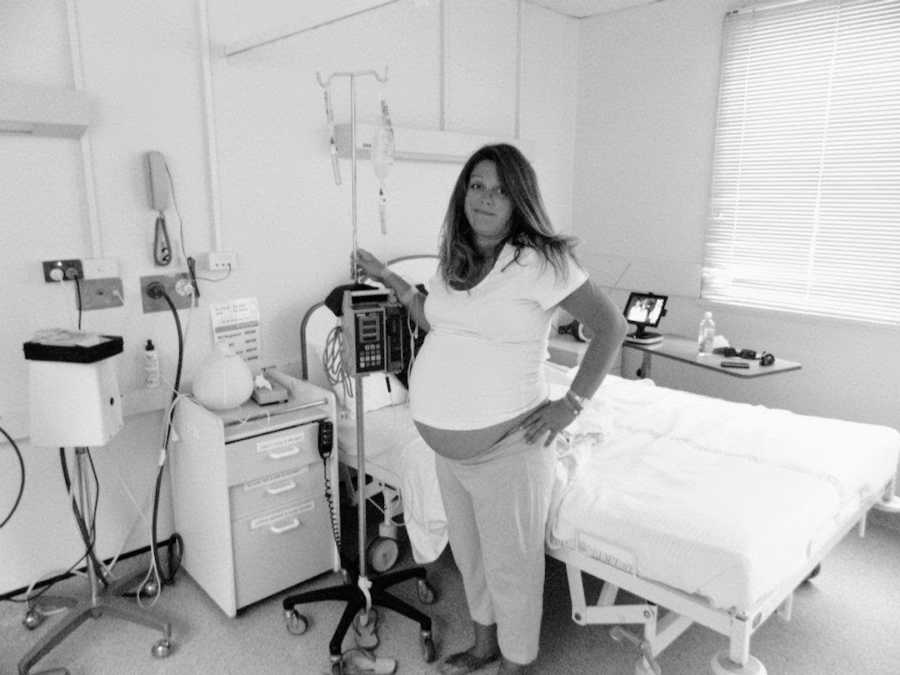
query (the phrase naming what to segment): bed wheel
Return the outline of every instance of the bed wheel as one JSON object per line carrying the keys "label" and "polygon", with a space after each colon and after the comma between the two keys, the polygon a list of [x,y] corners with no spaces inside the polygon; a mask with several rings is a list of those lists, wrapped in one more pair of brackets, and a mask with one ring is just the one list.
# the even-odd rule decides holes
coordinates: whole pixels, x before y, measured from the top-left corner
{"label": "bed wheel", "polygon": [[821,563],[815,566],[812,571],[808,574],[804,580],[804,583],[808,582],[818,576],[821,571]]}
{"label": "bed wheel", "polygon": [[396,563],[399,557],[399,545],[397,541],[393,539],[385,537],[377,537],[371,541],[367,549],[367,556],[370,566],[375,572],[382,573],[392,568]]}
{"label": "bed wheel", "polygon": [[641,656],[635,663],[635,675],[661,675],[662,673],[660,666],[654,659],[649,659],[645,656]]}
{"label": "bed wheel", "polygon": [[711,670],[714,675],[767,675],[767,671],[765,667],[759,660],[752,656],[750,656],[746,665],[741,666],[730,660],[728,650],[721,650],[711,659]]}

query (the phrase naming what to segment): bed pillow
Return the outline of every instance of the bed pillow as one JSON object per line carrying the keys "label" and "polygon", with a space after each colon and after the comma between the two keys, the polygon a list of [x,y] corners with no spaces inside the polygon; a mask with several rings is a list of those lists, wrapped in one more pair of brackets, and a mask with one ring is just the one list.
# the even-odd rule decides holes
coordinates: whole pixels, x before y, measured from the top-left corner
{"label": "bed pillow", "polygon": [[[363,378],[363,407],[366,412],[377,410],[388,406],[405,404],[408,399],[408,392],[394,374],[374,373]],[[337,384],[333,388],[341,417],[347,419],[356,419],[356,398],[346,396],[343,386]]]}

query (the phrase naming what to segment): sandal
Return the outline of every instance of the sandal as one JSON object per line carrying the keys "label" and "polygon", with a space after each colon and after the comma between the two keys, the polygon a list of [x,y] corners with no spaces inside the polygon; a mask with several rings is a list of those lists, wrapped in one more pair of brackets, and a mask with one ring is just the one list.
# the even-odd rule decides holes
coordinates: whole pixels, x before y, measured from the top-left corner
{"label": "sandal", "polygon": [[443,675],[465,675],[479,670],[497,661],[501,658],[499,653],[492,653],[482,657],[479,657],[469,652],[461,652],[450,656],[439,666],[439,672]]}

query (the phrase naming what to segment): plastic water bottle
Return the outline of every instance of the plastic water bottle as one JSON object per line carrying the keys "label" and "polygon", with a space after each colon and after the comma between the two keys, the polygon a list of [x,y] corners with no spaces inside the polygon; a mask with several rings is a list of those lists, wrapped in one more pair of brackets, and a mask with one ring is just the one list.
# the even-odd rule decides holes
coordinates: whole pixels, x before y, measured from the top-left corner
{"label": "plastic water bottle", "polygon": [[712,312],[706,311],[699,325],[698,346],[700,355],[713,354],[715,332],[715,324],[712,317]]}
{"label": "plastic water bottle", "polygon": [[150,388],[154,388],[160,386],[160,369],[158,355],[152,340],[148,339],[146,343],[143,356],[144,382],[145,387]]}

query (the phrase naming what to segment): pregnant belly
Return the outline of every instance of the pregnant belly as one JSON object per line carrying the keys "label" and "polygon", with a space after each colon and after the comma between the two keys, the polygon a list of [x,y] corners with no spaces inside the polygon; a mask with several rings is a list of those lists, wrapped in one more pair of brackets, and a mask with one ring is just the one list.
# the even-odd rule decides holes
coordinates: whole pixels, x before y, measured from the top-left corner
{"label": "pregnant belly", "polygon": [[479,429],[465,430],[436,428],[416,421],[415,425],[426,444],[438,454],[451,459],[469,459],[485,452],[511,432],[520,426],[523,420],[531,413],[533,409],[504,422]]}

